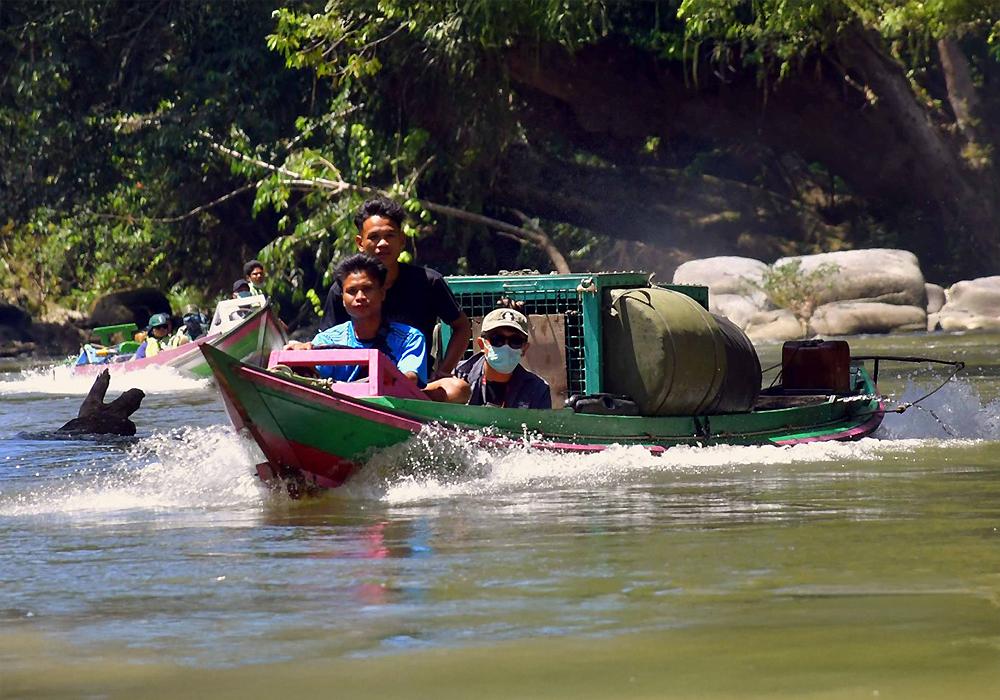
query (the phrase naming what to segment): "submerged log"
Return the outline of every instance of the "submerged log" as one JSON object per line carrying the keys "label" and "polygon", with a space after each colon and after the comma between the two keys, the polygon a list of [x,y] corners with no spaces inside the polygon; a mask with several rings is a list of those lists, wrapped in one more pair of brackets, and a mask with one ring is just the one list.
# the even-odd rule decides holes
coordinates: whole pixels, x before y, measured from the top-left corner
{"label": "submerged log", "polygon": [[145,395],[142,390],[135,388],[128,389],[112,402],[106,404],[104,400],[110,381],[110,373],[106,368],[98,376],[79,410],[78,417],[64,424],[58,431],[73,434],[109,434],[127,436],[133,436],[136,432],[136,426],[129,418],[139,407]]}

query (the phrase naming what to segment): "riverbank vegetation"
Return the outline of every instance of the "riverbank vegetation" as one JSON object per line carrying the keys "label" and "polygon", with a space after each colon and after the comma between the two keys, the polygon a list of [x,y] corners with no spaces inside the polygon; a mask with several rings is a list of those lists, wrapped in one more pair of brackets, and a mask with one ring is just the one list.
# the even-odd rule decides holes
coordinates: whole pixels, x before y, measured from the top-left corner
{"label": "riverbank vegetation", "polygon": [[516,267],[547,269],[651,268],[665,275],[685,259],[723,253],[770,259],[783,255],[872,246],[898,247],[916,252],[929,278],[941,283],[1000,271],[1000,175],[996,151],[1000,131],[1000,2],[961,0],[817,0],[810,2],[691,0],[625,3],[551,0],[428,2],[358,0],[134,3],[114,0],[7,1],[0,6],[0,283],[7,299],[40,313],[51,302],[84,308],[102,292],[147,284],[187,299],[225,291],[246,258],[261,257],[269,264],[284,317],[305,319],[326,291],[332,261],[354,245],[350,212],[371,191],[392,193],[412,211],[410,254],[446,273],[476,273]]}

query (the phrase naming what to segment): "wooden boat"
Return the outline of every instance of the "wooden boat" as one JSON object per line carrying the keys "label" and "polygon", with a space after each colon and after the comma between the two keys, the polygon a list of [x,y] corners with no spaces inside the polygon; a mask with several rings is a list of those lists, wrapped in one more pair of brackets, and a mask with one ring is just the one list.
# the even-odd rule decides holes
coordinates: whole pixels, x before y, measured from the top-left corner
{"label": "wooden boat", "polygon": [[[266,364],[271,351],[281,348],[288,339],[273,310],[267,304],[245,309],[243,315],[233,314],[233,320],[228,321],[228,306],[222,309],[227,312],[225,319],[213,324],[206,335],[174,348],[165,349],[152,357],[136,359],[132,356],[138,343],[97,346],[86,346],[72,370],[74,374],[96,374],[108,368],[113,374],[155,367],[168,367],[186,376],[197,378],[208,378],[213,374],[199,349],[203,346],[213,347],[236,358],[260,365]],[[136,329],[133,323],[122,326],[102,328],[106,336],[116,331]]]}
{"label": "wooden boat", "polygon": [[[653,417],[582,414],[567,408],[548,410],[514,409],[446,404],[429,401],[397,371],[390,360],[374,350],[287,351],[271,353],[271,369],[246,364],[208,345],[201,348],[214,374],[235,428],[248,431],[268,460],[257,468],[264,481],[280,478],[331,489],[342,484],[376,450],[401,443],[431,425],[462,433],[486,446],[526,442],[539,449],[581,453],[600,451],[612,445],[639,445],[656,454],[674,445],[755,444],[787,445],[830,440],[855,440],[871,434],[881,423],[884,409],[869,374],[861,364],[852,365],[850,391],[844,395],[785,394],[778,390],[762,396],[758,409],[740,414]],[[370,381],[355,383],[329,383],[273,369],[279,365],[322,364],[365,362]]]}
{"label": "wooden boat", "polygon": [[[862,363],[844,362],[835,386],[810,391],[810,382],[822,384],[829,368],[811,360],[813,347],[789,354],[800,376],[796,383],[760,391],[760,365],[751,404],[747,411],[711,413],[697,410],[688,415],[613,415],[578,412],[572,408],[537,410],[446,404],[430,401],[398,372],[390,360],[376,351],[339,349],[272,352],[267,367],[245,363],[208,345],[200,348],[212,370],[234,427],[250,434],[267,459],[257,467],[262,480],[283,480],[291,490],[338,487],[377,450],[398,444],[433,426],[490,447],[526,443],[539,449],[578,453],[601,451],[613,445],[640,446],[655,454],[676,445],[788,445],[827,440],[854,440],[871,434],[882,422],[884,409],[874,383]],[[613,298],[605,293],[626,281],[644,294],[649,290],[648,278],[565,276],[546,276],[545,286],[563,285],[575,292],[563,296],[570,307],[575,300],[585,307],[578,313],[551,303],[552,293],[529,285],[540,280],[486,280],[489,288],[509,294],[517,284],[523,301],[545,301],[551,314],[571,318],[585,327],[570,330],[568,343],[563,337],[563,387],[579,376],[589,395],[607,399],[600,383],[587,385],[587,378],[609,384],[610,376],[586,361],[574,366],[573,333],[581,343],[604,338],[603,346],[610,346],[609,334],[594,328],[601,316],[586,303],[601,304]],[[368,381],[341,384],[297,375],[296,368],[324,364],[367,364]],[[468,312],[470,295],[484,296],[482,278],[470,282],[473,292],[463,293],[465,278],[448,281]],[[707,306],[707,290],[697,289],[687,296]],[[492,301],[481,298],[482,308],[472,308],[474,325]],[[543,325],[533,313],[533,332]],[[615,410],[615,400],[606,400],[610,412]]]}

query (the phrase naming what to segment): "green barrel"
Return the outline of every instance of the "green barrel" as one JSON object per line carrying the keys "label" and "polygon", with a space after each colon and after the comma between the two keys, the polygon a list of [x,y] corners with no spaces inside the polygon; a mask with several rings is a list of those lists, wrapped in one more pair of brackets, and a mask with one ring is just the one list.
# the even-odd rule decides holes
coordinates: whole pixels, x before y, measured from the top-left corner
{"label": "green barrel", "polygon": [[722,386],[714,404],[707,409],[709,414],[736,413],[750,411],[754,407],[761,388],[761,369],[759,359],[751,340],[740,328],[726,317],[712,314],[723,336],[726,348],[727,368]]}
{"label": "green barrel", "polygon": [[752,345],[735,325],[722,326],[707,310],[688,296],[661,288],[610,290],[610,307],[606,309],[603,322],[604,364],[603,372],[605,392],[630,396],[638,405],[640,414],[650,416],[691,415],[751,410],[760,384],[760,367]]}

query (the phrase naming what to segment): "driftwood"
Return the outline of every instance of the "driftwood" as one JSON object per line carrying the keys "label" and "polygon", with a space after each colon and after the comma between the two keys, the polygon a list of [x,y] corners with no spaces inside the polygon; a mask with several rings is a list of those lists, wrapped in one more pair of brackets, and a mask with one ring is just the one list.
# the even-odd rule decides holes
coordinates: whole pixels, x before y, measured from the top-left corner
{"label": "driftwood", "polygon": [[128,418],[138,409],[145,394],[138,388],[128,389],[112,402],[106,404],[104,400],[110,381],[110,372],[106,369],[98,376],[81,406],[77,417],[59,428],[58,432],[74,434],[111,434],[125,436],[133,436],[136,432],[136,425]]}

